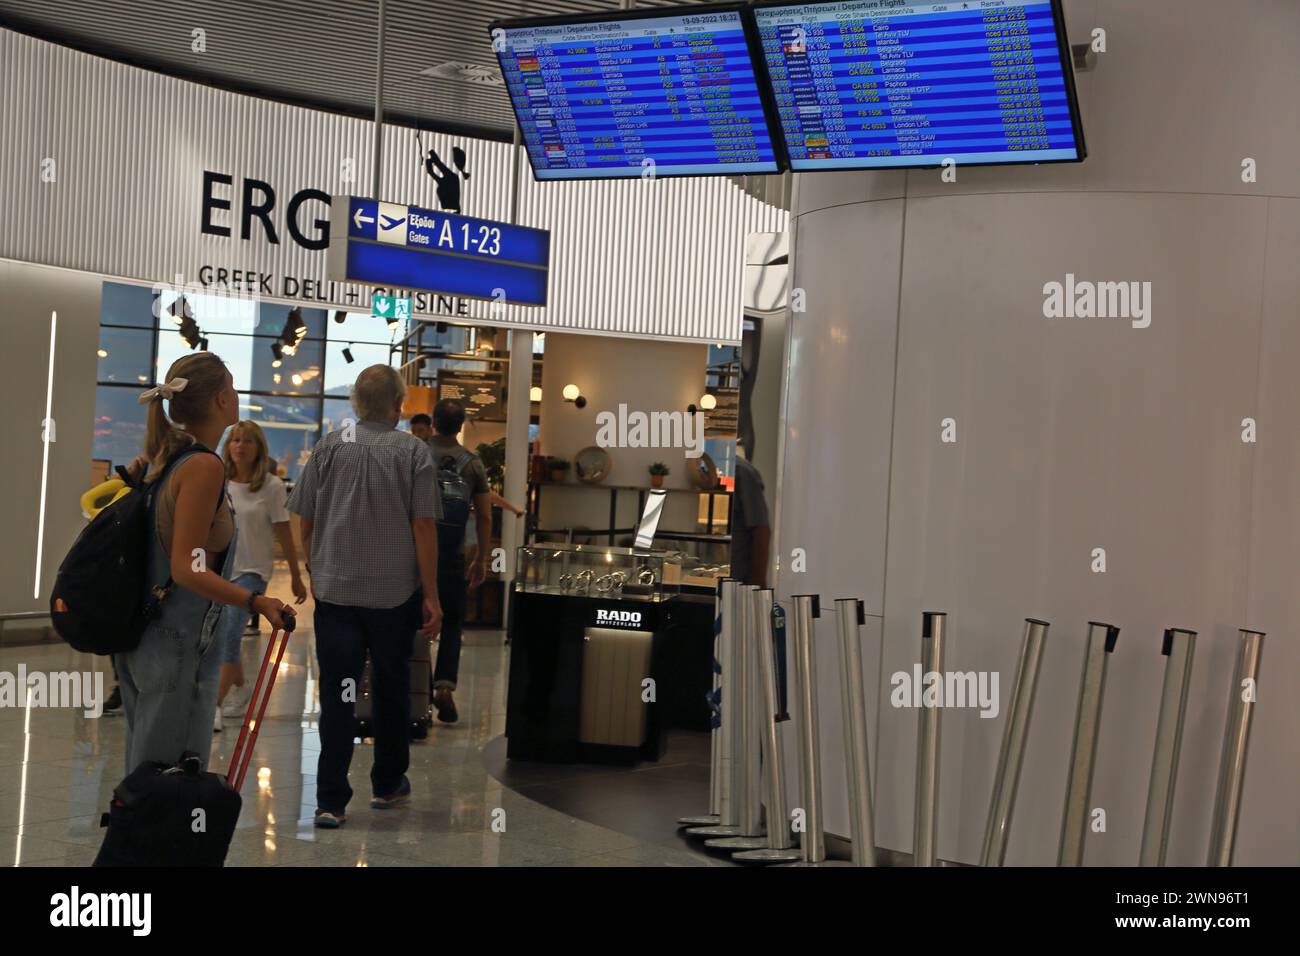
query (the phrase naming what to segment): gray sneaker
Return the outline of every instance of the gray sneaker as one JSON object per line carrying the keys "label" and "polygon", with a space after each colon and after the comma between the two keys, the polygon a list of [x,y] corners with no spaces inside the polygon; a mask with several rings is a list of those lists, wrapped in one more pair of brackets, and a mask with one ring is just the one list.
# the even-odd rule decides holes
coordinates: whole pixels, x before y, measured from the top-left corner
{"label": "gray sneaker", "polygon": [[370,802],[370,808],[374,809],[387,810],[409,802],[411,793],[411,785],[409,779],[404,775],[398,789],[392,793],[384,796],[373,796]]}

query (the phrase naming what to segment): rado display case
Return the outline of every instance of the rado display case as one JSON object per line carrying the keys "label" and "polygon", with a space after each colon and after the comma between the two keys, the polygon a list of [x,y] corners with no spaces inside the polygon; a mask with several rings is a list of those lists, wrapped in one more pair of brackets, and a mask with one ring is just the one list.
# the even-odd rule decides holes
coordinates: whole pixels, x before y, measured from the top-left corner
{"label": "rado display case", "polygon": [[[690,556],[677,552],[610,546],[547,543],[523,546],[517,550],[516,575],[510,591],[509,636],[511,647],[506,728],[508,758],[560,762],[629,762],[658,758],[667,726],[708,730],[706,695],[711,686],[714,598],[713,575],[702,573]],[[689,587],[682,582],[694,578],[703,586]]]}
{"label": "rado display case", "polygon": [[665,599],[665,578],[675,583],[681,580],[682,555],[672,552],[648,551],[622,547],[580,544],[539,544],[519,547],[515,590],[532,593],[657,602]]}

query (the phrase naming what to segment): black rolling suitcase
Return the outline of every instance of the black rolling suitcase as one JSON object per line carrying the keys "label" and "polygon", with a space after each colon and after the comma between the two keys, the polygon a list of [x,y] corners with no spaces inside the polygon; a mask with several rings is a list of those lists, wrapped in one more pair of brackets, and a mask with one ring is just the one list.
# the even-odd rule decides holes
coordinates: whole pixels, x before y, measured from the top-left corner
{"label": "black rolling suitcase", "polygon": [[[429,728],[433,725],[432,710],[432,641],[417,634],[414,641],[412,656],[410,660],[410,714],[409,735],[412,740],[427,739]],[[374,736],[371,664],[367,655],[355,708],[355,736],[363,740]]]}
{"label": "black rolling suitcase", "polygon": [[[185,753],[174,767],[154,761],[141,764],[116,787],[109,812],[103,815],[100,825],[108,828],[94,867],[218,867],[223,866],[243,803],[239,794],[275,679],[288,642],[293,620],[289,618],[289,627],[271,636],[232,758],[230,770],[225,777],[201,770],[201,761],[196,754]],[[274,650],[275,666],[269,667]]]}

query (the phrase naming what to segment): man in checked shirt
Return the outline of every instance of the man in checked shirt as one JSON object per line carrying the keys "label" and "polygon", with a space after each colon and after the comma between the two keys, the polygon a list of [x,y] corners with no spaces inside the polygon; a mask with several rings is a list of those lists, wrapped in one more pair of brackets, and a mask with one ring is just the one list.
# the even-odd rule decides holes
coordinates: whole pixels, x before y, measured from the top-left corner
{"label": "man in checked shirt", "polygon": [[355,705],[367,651],[371,661],[375,739],[370,808],[385,810],[409,801],[410,660],[416,631],[427,639],[439,633],[442,617],[437,588],[437,521],[443,516],[434,463],[427,445],[410,433],[395,429],[407,389],[396,371],[383,364],[362,370],[353,387],[352,404],[359,420],[327,434],[316,446],[288,501],[288,509],[301,517],[301,531],[315,603],[314,626],[320,677],[320,739],[315,826],[339,828],[353,793],[348,780],[353,744]]}

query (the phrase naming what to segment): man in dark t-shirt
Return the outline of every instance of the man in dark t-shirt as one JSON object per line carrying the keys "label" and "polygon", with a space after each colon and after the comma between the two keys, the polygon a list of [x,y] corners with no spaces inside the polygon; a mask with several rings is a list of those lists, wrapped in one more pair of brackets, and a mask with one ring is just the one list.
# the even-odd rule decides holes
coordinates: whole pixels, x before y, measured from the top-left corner
{"label": "man in dark t-shirt", "polygon": [[745,584],[767,587],[771,530],[762,477],[758,470],[743,457],[737,456],[736,472],[731,511],[731,576]]}
{"label": "man in dark t-shirt", "polygon": [[453,724],[458,718],[453,697],[457,684],[466,592],[479,586],[485,578],[490,547],[491,523],[490,486],[481,457],[462,446],[457,439],[467,417],[462,402],[443,398],[434,408],[432,419],[433,432],[427,441],[439,479],[440,491],[448,497],[447,517],[455,515],[457,498],[463,498],[470,511],[468,517],[474,524],[479,546],[467,568],[463,550],[465,526],[451,527],[441,526],[439,538],[439,597],[444,613],[433,677],[434,685],[433,703],[440,721]]}

